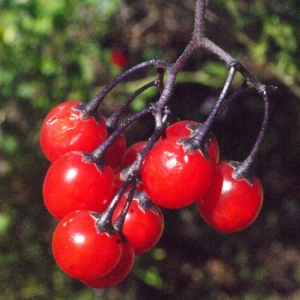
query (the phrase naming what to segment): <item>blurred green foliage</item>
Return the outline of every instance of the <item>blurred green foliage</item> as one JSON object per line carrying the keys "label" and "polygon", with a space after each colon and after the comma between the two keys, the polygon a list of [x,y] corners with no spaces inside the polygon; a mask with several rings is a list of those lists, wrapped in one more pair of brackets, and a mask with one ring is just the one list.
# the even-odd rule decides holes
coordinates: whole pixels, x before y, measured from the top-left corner
{"label": "blurred green foliage", "polygon": [[[51,252],[51,237],[56,221],[49,216],[43,205],[42,192],[43,177],[49,165],[39,149],[39,129],[46,114],[54,105],[67,99],[90,100],[111,80],[122,71],[110,63],[110,50],[116,46],[126,47],[130,54],[130,66],[156,56],[171,62],[178,57],[188,42],[192,31],[194,0],[161,1],[97,0],[0,0],[0,225],[0,299],[226,299],[298,299],[300,291],[300,265],[299,238],[300,220],[299,129],[300,67],[299,40],[300,2],[296,0],[242,1],[209,1],[207,16],[207,36],[243,63],[261,80],[278,86],[278,93],[272,99],[269,131],[257,161],[256,169],[265,186],[265,204],[260,217],[248,230],[232,235],[222,235],[211,230],[203,223],[194,207],[178,211],[165,211],[166,230],[157,248],[147,254],[137,258],[134,269],[126,281],[118,287],[105,291],[93,291],[63,274],[54,263]],[[212,55],[200,49],[179,75],[171,105],[177,117],[203,119],[207,113],[202,102],[216,96],[226,77],[226,67]],[[243,159],[251,147],[261,122],[261,106],[256,104],[256,96],[249,93],[244,101],[239,101],[214,128],[220,141],[222,156],[231,159]],[[107,115],[144,82],[150,81],[155,71],[143,71],[116,88],[101,107],[103,114]],[[155,91],[150,90],[133,103],[132,110],[139,110],[150,99],[155,98]],[[128,140],[132,142],[148,134],[134,128],[128,134]],[[139,130],[152,128],[146,121],[139,125]]]}

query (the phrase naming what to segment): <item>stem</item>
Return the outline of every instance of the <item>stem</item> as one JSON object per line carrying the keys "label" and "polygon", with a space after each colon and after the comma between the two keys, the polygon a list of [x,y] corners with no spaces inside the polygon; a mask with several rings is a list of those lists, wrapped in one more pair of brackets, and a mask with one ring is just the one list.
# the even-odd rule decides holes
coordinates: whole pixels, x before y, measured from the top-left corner
{"label": "stem", "polygon": [[259,148],[261,144],[267,127],[269,114],[269,102],[268,95],[266,90],[266,88],[262,94],[262,95],[264,102],[264,116],[261,128],[256,141],[250,153],[246,159],[241,163],[237,165],[233,174],[234,178],[236,179],[240,179],[244,178],[249,180],[248,181],[252,184],[253,184],[253,178],[252,174],[249,174],[250,170],[252,167],[255,158],[258,152]]}
{"label": "stem", "polygon": [[156,127],[148,142],[140,153],[137,154],[137,157],[133,164],[122,171],[120,176],[123,181],[127,180],[128,177],[133,174],[138,176],[139,171],[146,156],[148,152],[152,149],[154,145],[160,137],[163,131],[164,131],[164,127]]}
{"label": "stem", "polygon": [[105,142],[104,142],[97,148],[93,151],[85,154],[85,159],[100,163],[104,156],[106,151],[111,145],[116,138],[127,129],[130,125],[143,116],[149,113],[150,113],[150,108],[148,107],[135,114],[128,119],[122,124],[107,138]]}
{"label": "stem", "polygon": [[[153,133],[141,152],[137,153],[137,157],[136,159],[131,166],[129,166],[122,171],[120,176],[123,181],[127,180],[128,177],[133,173],[136,177],[139,173],[139,171],[148,152],[152,149],[154,145],[162,135],[165,130],[165,126],[168,114],[169,114],[169,109],[167,108],[164,110],[162,126],[156,126]],[[153,104],[154,110],[156,110],[156,104]]]}
{"label": "stem", "polygon": [[113,228],[114,227],[116,231],[121,232],[125,221],[126,215],[128,211],[134,195],[136,187],[136,180],[132,180],[132,185],[126,199],[126,202],[120,214],[116,220],[113,224]]}
{"label": "stem", "polygon": [[197,0],[196,2],[195,15],[195,21],[193,34],[193,38],[198,44],[202,43],[203,38],[204,40],[205,32],[205,17],[206,5],[206,1],[201,0]]}
{"label": "stem", "polygon": [[203,38],[201,47],[202,46],[208,50],[209,51],[215,54],[229,66],[232,62],[236,61],[233,57],[221,48],[215,44],[210,40],[206,38]]}
{"label": "stem", "polygon": [[236,72],[236,65],[232,64],[230,68],[229,73],[223,88],[219,97],[213,109],[204,123],[199,125],[192,133],[191,137],[182,139],[178,142],[183,143],[186,152],[193,152],[200,149],[205,156],[209,159],[209,156],[205,148],[205,140],[212,126],[214,121],[218,115],[223,105],[225,98],[233,79]]}
{"label": "stem", "polygon": [[122,175],[123,178],[126,178],[131,172],[136,173],[138,172],[146,155],[150,150],[161,135],[164,130],[163,111],[165,107],[171,96],[174,85],[175,80],[178,73],[189,58],[194,52],[197,46],[204,35],[204,22],[205,8],[206,2],[202,0],[196,0],[196,7],[195,24],[193,38],[187,46],[184,51],[174,64],[170,65],[162,69],[166,69],[168,73],[168,77],[165,85],[162,90],[161,95],[159,99],[156,104],[154,116],[155,118],[155,130],[143,150],[138,156],[136,160],[133,165],[123,170]]}
{"label": "stem", "polygon": [[115,209],[121,197],[125,192],[128,186],[135,180],[134,176],[130,176],[125,182],[123,185],[114,197],[113,199],[107,208],[100,216],[99,221],[98,219],[97,225],[99,225],[99,229],[104,231],[108,229],[111,229],[112,220],[112,216]]}
{"label": "stem", "polygon": [[169,66],[167,69],[168,73],[168,77],[166,83],[159,99],[157,102],[157,108],[155,116],[156,127],[162,127],[162,112],[164,108],[169,100],[171,96],[174,85],[175,80],[177,75],[191,55],[193,54],[196,48],[194,43],[190,42],[187,46],[184,51],[174,64]]}
{"label": "stem", "polygon": [[163,87],[164,76],[165,70],[162,68],[158,68],[157,70],[158,74],[158,78],[156,82],[156,84],[157,88],[160,93],[161,94],[163,90],[164,86]]}
{"label": "stem", "polygon": [[[235,64],[236,68],[237,71],[241,73],[246,80],[247,84],[249,87],[253,87],[257,90],[260,95],[264,94],[266,87],[264,84],[263,84],[252,75],[241,63],[237,61],[229,54],[221,48],[208,39],[204,38],[201,45],[198,46],[202,46],[211,52],[215,54],[229,66]],[[275,91],[277,87],[271,86],[268,87],[271,90]]]}
{"label": "stem", "polygon": [[120,118],[124,112],[128,107],[133,100],[144,91],[151,87],[156,86],[156,80],[151,82],[150,82],[140,88],[136,91],[128,98],[126,100],[108,119],[107,117],[106,123],[107,127],[112,130],[114,130],[117,126],[117,124]]}
{"label": "stem", "polygon": [[224,100],[224,101],[218,112],[217,117],[219,117],[230,104],[239,96],[243,93],[248,86],[246,81],[244,81],[232,94],[231,96]]}
{"label": "stem", "polygon": [[163,112],[167,103],[171,96],[176,76],[187,60],[191,56],[195,49],[193,44],[191,42],[182,54],[173,65],[169,65],[167,69],[168,73],[167,81],[162,91],[161,95],[159,99],[155,105],[153,105],[153,112],[155,119],[155,128],[154,132],[146,145],[143,150],[138,156],[135,162],[129,167],[123,170],[121,177],[123,178],[127,178],[128,174],[136,174],[141,167],[143,161],[146,155],[150,150],[161,135],[164,130],[164,125]]}
{"label": "stem", "polygon": [[[236,72],[236,65],[232,65],[230,68],[228,76],[225,83],[218,100],[216,104],[206,120],[201,127],[201,130],[202,136],[206,136],[206,134],[210,131],[211,127],[223,104],[227,93],[233,80],[234,76]],[[197,132],[195,132],[196,136]]]}
{"label": "stem", "polygon": [[151,59],[153,60],[146,61],[139,64],[131,68],[120,75],[107,86],[92,100],[88,103],[87,103],[85,107],[82,111],[82,115],[83,119],[87,119],[96,112],[98,108],[101,103],[108,93],[118,84],[128,76],[133,73],[140,69],[145,68],[150,66],[154,66],[157,68],[161,68],[165,69],[170,65],[165,62],[161,60],[155,59]]}

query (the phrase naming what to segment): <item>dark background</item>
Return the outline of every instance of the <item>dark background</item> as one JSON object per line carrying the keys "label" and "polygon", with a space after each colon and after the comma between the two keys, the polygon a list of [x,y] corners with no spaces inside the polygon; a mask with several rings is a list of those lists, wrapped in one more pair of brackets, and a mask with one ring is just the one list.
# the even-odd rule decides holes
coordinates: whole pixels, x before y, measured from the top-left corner
{"label": "dark background", "polygon": [[[162,1],[64,0],[45,1],[41,0],[24,1],[2,0],[0,4],[0,208],[0,299],[176,299],[236,299],[255,300],[300,299],[300,253],[299,249],[300,211],[300,159],[299,115],[300,111],[299,40],[300,2],[296,0],[234,1],[209,0],[206,29],[207,36],[241,62],[263,82],[278,86],[277,93],[270,98],[271,115],[267,133],[254,167],[263,184],[265,193],[263,208],[257,220],[248,228],[241,232],[228,235],[221,234],[211,229],[203,222],[195,206],[176,211],[165,211],[166,228],[160,242],[154,250],[137,258],[133,270],[125,281],[117,287],[101,291],[94,291],[63,274],[56,265],[51,254],[51,238],[56,222],[44,208],[41,194],[43,179],[49,165],[39,148],[39,130],[44,117],[53,106],[67,99],[90,100],[122,70],[111,64],[110,57],[113,48],[123,46],[129,53],[129,67],[155,56],[173,63],[190,40],[193,27],[195,1],[187,0]],[[188,118],[204,121],[209,107],[218,95],[226,77],[226,66],[213,55],[204,50],[199,50],[179,74],[171,102],[174,118]],[[262,120],[262,102],[254,92],[247,92],[237,100],[214,126],[214,132],[219,141],[222,159],[241,160],[245,158],[253,145]],[[107,116],[134,91],[155,76],[155,71],[151,69],[140,72],[115,88],[101,106],[102,113]],[[148,136],[153,124],[151,117],[131,128],[127,134],[129,144]],[[134,101],[131,110],[136,111],[157,98],[154,92],[147,92]],[[232,88],[237,88],[242,79],[239,75]]]}

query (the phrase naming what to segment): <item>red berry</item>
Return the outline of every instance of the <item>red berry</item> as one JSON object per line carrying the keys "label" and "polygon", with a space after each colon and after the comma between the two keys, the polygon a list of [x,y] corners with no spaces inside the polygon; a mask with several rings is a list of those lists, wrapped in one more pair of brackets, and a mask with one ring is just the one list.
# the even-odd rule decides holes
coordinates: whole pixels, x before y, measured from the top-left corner
{"label": "red berry", "polygon": [[191,153],[186,153],[177,136],[160,140],[149,152],[146,157],[142,169],[142,182],[146,193],[151,201],[160,206],[167,208],[179,208],[187,206],[200,199],[209,186],[211,180],[213,165],[212,159],[206,159],[199,150]]}
{"label": "red berry", "polygon": [[256,218],[261,208],[263,201],[263,189],[259,180],[256,177],[251,185],[246,179],[235,179],[233,173],[235,169],[229,162],[223,161],[216,165],[213,174],[211,184],[208,190],[198,202],[198,206],[203,219],[213,228],[226,233],[239,231],[250,225]]}
{"label": "red berry", "polygon": [[[141,254],[147,252],[155,246],[159,240],[162,234],[164,227],[164,218],[162,213],[159,207],[155,205],[148,199],[144,193],[136,192],[132,200],[124,222],[122,231],[125,236],[133,247],[136,255]],[[125,193],[121,198],[117,206],[114,211],[113,216],[113,222],[117,219],[121,212],[125,204],[128,194],[129,193]]]}
{"label": "red berry", "polygon": [[121,163],[122,167],[126,167],[131,165],[135,160],[137,156],[138,153],[143,150],[144,147],[147,143],[147,141],[139,141],[130,146],[126,151],[122,159]]}
{"label": "red berry", "polygon": [[177,122],[176,122],[169,126],[166,130],[166,136],[168,137],[179,136],[183,136],[188,137],[191,135],[192,131],[192,129],[188,127],[191,125],[198,125],[199,123],[195,121],[189,120],[182,120]]}
{"label": "red berry", "polygon": [[96,223],[97,219],[93,213],[89,211],[77,211],[69,214],[60,221],[54,232],[52,243],[52,249],[55,260],[59,267],[68,275],[81,280],[92,280],[104,276],[113,270],[119,261],[122,253],[122,244],[121,239],[118,233],[109,234],[104,231],[99,231]]}
{"label": "red berry", "polygon": [[126,150],[127,145],[126,142],[126,138],[124,134],[122,134],[116,138],[111,145],[107,150],[104,157],[108,164],[114,169],[116,169],[120,164],[123,156]]}
{"label": "red berry", "polygon": [[75,107],[82,104],[78,101],[69,100],[54,107],[46,117],[41,127],[40,142],[41,147],[45,155],[49,161],[53,162],[65,153],[72,151],[92,151],[102,143],[107,137],[107,130],[104,118],[100,115],[98,121],[93,117],[83,120],[81,111]]}
{"label": "red berry", "polygon": [[128,53],[126,50],[126,49],[120,47],[118,48],[114,48],[111,53],[111,62],[112,64],[122,68],[126,67],[128,64]]}
{"label": "red berry", "polygon": [[122,245],[122,252],[121,257],[119,261],[112,271],[110,271],[106,276],[95,279],[89,280],[84,280],[83,283],[91,287],[100,289],[108,288],[116,285],[122,281],[127,276],[131,269],[133,265],[135,256],[134,251],[134,250],[131,244],[127,242],[123,242]]}
{"label": "red berry", "polygon": [[97,212],[103,212],[109,204],[114,195],[114,184],[115,180],[113,170],[106,164],[101,172],[95,163],[84,160],[84,155],[80,152],[69,152],[58,159],[51,165],[46,175],[44,182],[43,191],[44,203],[50,213],[58,219],[62,219],[66,215],[71,212],[77,210],[91,210]]}

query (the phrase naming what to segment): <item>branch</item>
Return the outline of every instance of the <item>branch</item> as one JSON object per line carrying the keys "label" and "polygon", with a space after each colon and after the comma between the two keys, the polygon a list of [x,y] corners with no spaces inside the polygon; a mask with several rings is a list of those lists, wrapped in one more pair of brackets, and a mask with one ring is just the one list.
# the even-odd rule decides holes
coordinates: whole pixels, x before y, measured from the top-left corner
{"label": "branch", "polygon": [[197,44],[201,44],[203,39],[204,39],[205,33],[205,17],[206,5],[206,1],[204,0],[197,0],[196,2],[195,15],[195,19],[193,35],[193,39]]}

